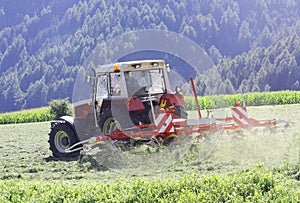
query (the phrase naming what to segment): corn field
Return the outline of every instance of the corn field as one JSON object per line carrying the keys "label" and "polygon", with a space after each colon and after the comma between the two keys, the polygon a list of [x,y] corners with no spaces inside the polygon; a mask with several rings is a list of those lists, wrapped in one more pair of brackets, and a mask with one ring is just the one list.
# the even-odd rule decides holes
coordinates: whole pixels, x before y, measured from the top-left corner
{"label": "corn field", "polygon": [[42,108],[31,109],[13,112],[11,112],[0,114],[0,124],[8,124],[25,123],[36,122],[49,121],[54,119],[55,115],[51,114],[50,111],[50,107],[40,107]]}
{"label": "corn field", "polygon": [[[300,103],[300,91],[280,91],[276,92],[268,92],[254,93],[250,93],[244,94],[244,99],[241,94],[229,95],[218,95],[198,97],[198,101],[201,109],[206,109],[225,108],[233,106],[236,102],[240,102],[242,105],[244,101],[246,106],[253,106],[274,105],[278,105],[295,104]],[[196,109],[194,97],[190,96],[185,96],[185,110],[194,110]]]}
{"label": "corn field", "polygon": [[[244,100],[246,105],[249,106],[275,105],[295,104],[300,103],[300,91],[280,91],[276,92],[249,93],[244,94]],[[40,122],[53,120],[56,116],[50,111],[50,107],[41,107],[41,108],[18,111],[0,114],[0,124],[26,123],[33,122]],[[198,101],[201,109],[206,109],[225,108],[233,106],[237,101],[243,103],[243,99],[241,94],[237,94],[233,95],[218,95],[198,97]],[[195,101],[192,96],[185,96],[185,109],[189,111],[190,110],[196,110]]]}

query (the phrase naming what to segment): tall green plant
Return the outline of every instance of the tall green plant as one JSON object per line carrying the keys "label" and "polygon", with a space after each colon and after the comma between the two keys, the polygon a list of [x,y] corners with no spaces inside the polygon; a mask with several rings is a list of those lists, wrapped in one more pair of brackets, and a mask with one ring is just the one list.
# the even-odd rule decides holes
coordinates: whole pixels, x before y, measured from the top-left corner
{"label": "tall green plant", "polygon": [[49,103],[50,109],[50,113],[55,115],[55,119],[57,119],[62,116],[68,115],[72,115],[72,108],[68,98],[64,98],[66,99],[53,100]]}
{"label": "tall green plant", "polygon": [[[295,104],[300,103],[300,91],[280,91],[276,92],[264,92],[248,93],[244,94],[244,99],[247,106],[251,106],[274,105],[278,105]],[[241,94],[236,94],[232,95],[221,95],[205,96],[197,97],[197,98],[202,109],[221,108],[229,107],[234,105],[234,103],[238,101],[242,103],[243,99]],[[186,110],[195,110],[195,103],[194,98],[190,96],[186,96],[184,105]]]}
{"label": "tall green plant", "polygon": [[23,123],[38,122],[49,121],[54,119],[54,115],[50,113],[50,107],[40,107],[42,108],[31,109],[13,112],[9,112],[1,114],[0,115],[0,124],[6,124]]}

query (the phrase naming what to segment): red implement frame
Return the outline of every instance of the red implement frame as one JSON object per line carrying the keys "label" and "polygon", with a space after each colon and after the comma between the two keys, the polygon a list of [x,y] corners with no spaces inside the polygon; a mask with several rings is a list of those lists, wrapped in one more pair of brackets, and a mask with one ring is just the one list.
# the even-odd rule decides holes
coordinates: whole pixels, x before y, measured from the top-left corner
{"label": "red implement frame", "polygon": [[109,134],[102,134],[76,144],[71,147],[70,146],[70,150],[79,144],[85,144],[88,148],[106,141],[113,140],[141,139],[147,140],[153,138],[160,138],[164,139],[173,136],[177,136],[181,134],[190,135],[197,133],[197,134],[227,130],[244,129],[252,127],[272,126],[276,126],[276,120],[257,120],[248,117],[247,110],[245,106],[240,106],[239,104],[236,106],[231,108],[232,117],[220,118],[202,118],[194,84],[192,77],[190,80],[191,82],[199,117],[199,119],[191,120],[179,118],[179,119],[174,115],[173,111],[168,109],[164,110],[160,113],[155,115],[155,120],[153,124],[139,125],[131,128],[116,130]]}
{"label": "red implement frame", "polygon": [[[112,134],[104,135],[104,134],[91,138],[89,144],[95,145],[105,141],[114,140],[139,139],[148,139],[160,137],[160,138],[164,139],[170,136],[176,136],[181,134],[190,135],[195,133],[199,134],[209,132],[216,132],[220,131],[227,130],[243,129],[251,127],[274,126],[276,125],[276,120],[256,120],[252,118],[242,117],[237,118],[233,117],[210,119],[211,118],[205,119],[190,120],[184,119],[172,119],[170,123],[165,122],[163,126],[170,126],[163,129],[169,129],[161,132],[160,125],[151,124],[145,125],[141,125],[126,129],[116,130],[111,133]],[[161,115],[172,116],[173,118],[173,113],[167,112],[163,112],[155,116],[158,118],[160,114]],[[239,111],[240,107],[232,107],[232,112]],[[240,108],[246,109],[244,106]],[[237,119],[241,121],[237,123]]]}
{"label": "red implement frame", "polygon": [[190,77],[190,81],[192,86],[192,89],[194,97],[197,110],[199,118],[200,120],[202,118],[201,113],[200,106],[198,101],[195,87],[194,82],[192,77]]}

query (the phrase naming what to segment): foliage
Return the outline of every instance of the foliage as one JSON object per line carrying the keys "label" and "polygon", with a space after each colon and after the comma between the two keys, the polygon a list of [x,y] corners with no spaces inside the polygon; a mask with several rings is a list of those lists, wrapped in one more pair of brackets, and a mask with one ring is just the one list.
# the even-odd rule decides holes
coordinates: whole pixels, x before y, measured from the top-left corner
{"label": "foliage", "polygon": [[0,114],[0,124],[5,124],[20,123],[39,122],[45,121],[49,121],[54,119],[54,114],[50,113],[50,107],[40,107],[42,108],[23,110],[21,111],[11,112]]}
{"label": "foliage", "polygon": [[72,107],[70,103],[69,102],[68,98],[64,98],[66,99],[60,99],[51,101],[49,104],[50,108],[50,114],[55,115],[55,119],[57,119],[61,117],[62,116],[68,115],[72,115]]}
{"label": "foliage", "polygon": [[258,166],[253,168],[238,172],[225,176],[202,176],[195,174],[186,175],[179,178],[174,178],[156,179],[152,180],[143,178],[137,178],[130,181],[122,180],[111,183],[102,183],[94,181],[79,180],[75,183],[64,181],[46,181],[4,180],[0,181],[0,202],[97,202],[255,202],[259,201],[266,202],[299,202],[300,192],[298,185],[287,177],[284,176],[279,173],[273,173],[268,171],[261,166]]}
{"label": "foliage", "polygon": [[[66,99],[56,100],[51,101],[48,107],[45,107],[33,109],[19,111],[0,114],[0,124],[20,123],[48,121],[56,119],[64,115],[72,115],[72,111],[71,106],[67,98]],[[275,105],[295,104],[300,103],[300,91],[279,91],[277,92],[248,93],[244,94],[244,99],[247,106]],[[242,94],[235,94],[233,95],[219,95],[198,97],[198,101],[201,108],[202,109],[227,108],[232,106],[238,101],[242,103]],[[189,96],[185,96],[185,105],[184,103],[185,110],[196,110],[195,102],[194,97]]]}
{"label": "foliage", "polygon": [[[272,105],[276,105],[295,104],[300,103],[300,91],[279,91],[277,92],[264,92],[248,93],[244,94],[244,99],[246,106],[253,106]],[[220,95],[208,96],[198,97],[198,101],[201,109],[206,109],[221,108],[234,106],[235,102],[239,102],[243,105],[243,99],[241,94],[235,94],[231,95]],[[195,102],[194,97],[186,96],[185,99],[185,110],[196,110]]]}
{"label": "foliage", "polygon": [[[78,71],[97,45],[124,33],[134,30],[155,29],[172,31],[183,35],[189,38],[205,49],[216,66],[213,71],[204,73],[205,81],[199,79],[202,85],[198,85],[199,91],[206,95],[215,94],[230,94],[241,91],[246,92],[256,91],[299,90],[299,76],[300,50],[299,29],[300,25],[299,16],[300,1],[266,1],[256,0],[252,2],[231,0],[221,1],[169,1],[165,2],[145,0],[141,1],[106,1],[102,0],[88,1],[75,1],[41,0],[39,5],[29,0],[24,0],[22,5],[12,1],[3,1],[0,10],[0,101],[1,105],[0,112],[5,112],[44,106],[52,99],[71,97],[75,79]],[[114,50],[102,50],[113,55]],[[178,66],[170,61],[166,61],[174,66]]]}
{"label": "foliage", "polygon": [[214,94],[232,94],[238,92],[260,92],[267,91],[290,90],[300,90],[299,80],[300,76],[299,68],[300,60],[299,54],[300,48],[300,40],[299,35],[295,34],[277,42],[274,46],[266,47],[258,47],[249,51],[250,52],[234,57],[233,59],[227,58],[223,60],[213,68],[200,75],[195,78],[195,82],[200,84],[197,90],[205,95]]}
{"label": "foliage", "polygon": [[0,124],[1,124],[24,123],[50,121],[58,118],[65,115],[72,115],[72,109],[71,105],[68,100],[68,98],[64,99],[56,100],[49,102],[49,106],[45,107],[38,108],[19,111],[11,112],[4,113],[0,114]]}

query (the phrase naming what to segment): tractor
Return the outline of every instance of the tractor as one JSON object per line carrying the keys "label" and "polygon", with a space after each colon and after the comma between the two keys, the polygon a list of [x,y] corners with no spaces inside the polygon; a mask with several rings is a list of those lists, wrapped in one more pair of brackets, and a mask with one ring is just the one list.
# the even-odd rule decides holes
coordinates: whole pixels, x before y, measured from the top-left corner
{"label": "tractor", "polygon": [[175,93],[173,93],[170,86],[167,74],[169,68],[163,60],[143,60],[138,61],[121,62],[97,67],[92,69],[92,74],[87,74],[87,82],[91,84],[92,88],[92,95],[90,100],[73,103],[74,113],[75,118],[68,116],[63,116],[57,121],[51,123],[51,129],[49,135],[49,139],[50,149],[54,157],[65,158],[76,157],[96,147],[103,147],[103,143],[113,144],[115,147],[127,150],[133,147],[146,144],[167,145],[175,140],[180,141],[180,136],[184,135],[192,138],[194,134],[204,135],[221,131],[243,129],[255,127],[276,126],[277,122],[275,119],[271,120],[258,120],[248,117],[247,109],[243,98],[243,106],[238,100],[231,109],[232,117],[219,118],[209,117],[203,118],[201,113],[192,76],[190,79],[192,89],[198,114],[198,119],[189,119],[186,112],[183,107],[185,99],[177,87]]}
{"label": "tractor", "polygon": [[[64,116],[55,122],[51,122],[51,129],[49,133],[49,139],[50,149],[54,157],[62,158],[79,157],[79,149],[83,146],[79,143],[85,140],[100,134],[108,135],[119,129],[133,129],[137,126],[144,126],[143,131],[149,129],[156,119],[156,115],[163,109],[172,109],[173,114],[171,119],[187,118],[187,114],[183,108],[184,100],[183,96],[179,90],[172,94],[167,74],[170,67],[162,60],[143,60],[135,61],[121,62],[97,67],[92,70],[92,74],[87,74],[86,80],[92,87],[92,95],[90,100],[73,103],[74,117]],[[77,145],[73,151],[68,150],[72,145]],[[150,138],[145,138],[142,143],[150,141]],[[130,139],[122,139],[123,143],[127,141]]]}

